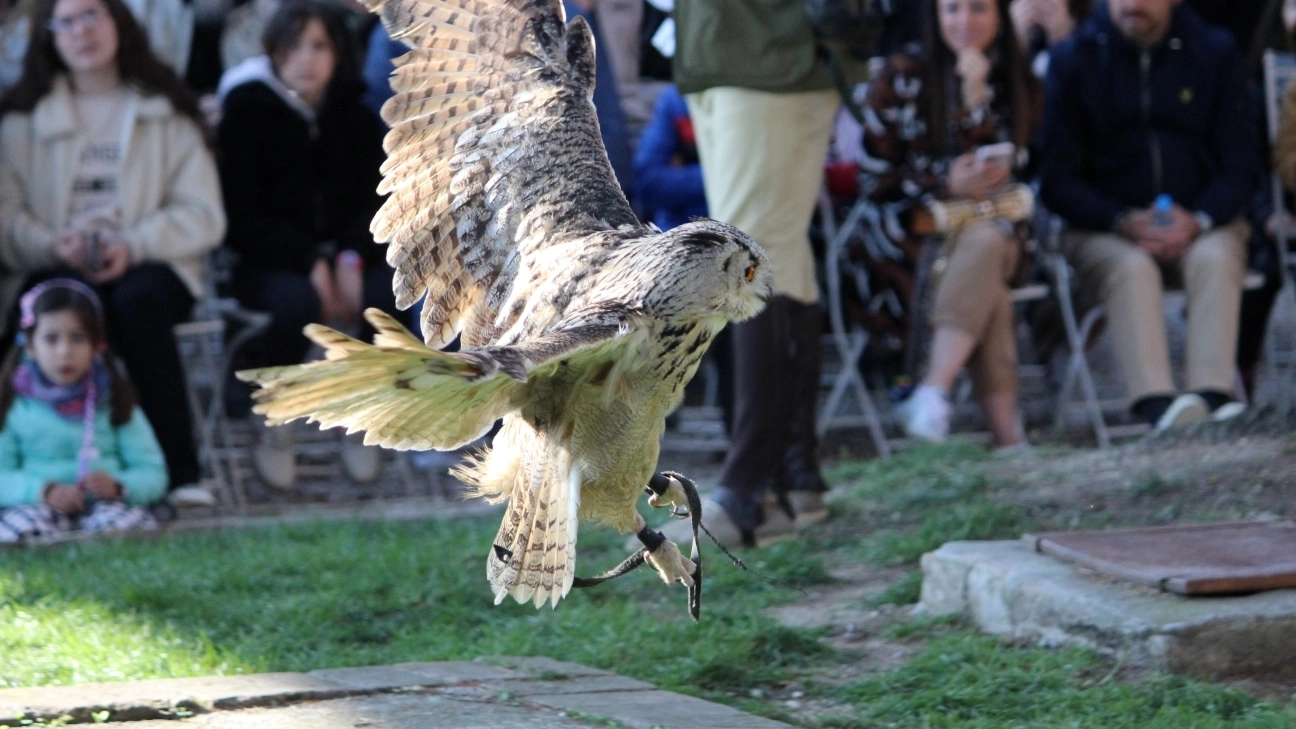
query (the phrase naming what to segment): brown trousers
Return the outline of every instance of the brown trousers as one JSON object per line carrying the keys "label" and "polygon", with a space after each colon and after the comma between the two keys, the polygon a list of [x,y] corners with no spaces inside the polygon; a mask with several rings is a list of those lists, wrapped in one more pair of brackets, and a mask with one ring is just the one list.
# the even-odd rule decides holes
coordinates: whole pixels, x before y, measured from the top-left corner
{"label": "brown trousers", "polygon": [[1240,305],[1246,270],[1246,241],[1250,227],[1240,219],[1209,231],[1197,238],[1179,259],[1162,264],[1124,238],[1113,233],[1069,231],[1063,237],[1063,251],[1076,271],[1081,285],[1094,292],[1105,308],[1107,323],[1130,397],[1135,400],[1151,395],[1170,395],[1176,392],[1170,365],[1162,301],[1164,286],[1182,287],[1187,295],[1186,391],[1211,390],[1228,394],[1233,390]]}
{"label": "brown trousers", "polygon": [[931,319],[935,327],[952,326],[972,335],[977,342],[967,364],[975,395],[978,399],[995,393],[1016,391],[1017,385],[1017,354],[1014,333],[1014,315],[1009,284],[1018,264],[1022,246],[1007,223],[984,222],[971,225],[946,242],[936,273],[936,293]]}

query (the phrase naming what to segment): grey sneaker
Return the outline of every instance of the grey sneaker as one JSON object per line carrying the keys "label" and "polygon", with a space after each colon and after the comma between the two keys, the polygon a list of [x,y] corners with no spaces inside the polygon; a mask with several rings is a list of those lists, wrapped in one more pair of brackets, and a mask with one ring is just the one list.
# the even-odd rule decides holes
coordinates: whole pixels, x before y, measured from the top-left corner
{"label": "grey sneaker", "polygon": [[374,482],[380,473],[381,463],[381,449],[376,446],[366,446],[363,442],[363,433],[356,433],[343,437],[340,455],[341,464],[344,472],[348,478],[357,483],[365,484]]}
{"label": "grey sneaker", "polygon": [[793,490],[786,493],[786,497],[795,515],[795,525],[798,530],[828,520],[829,512],[824,500],[824,493],[816,491]]}
{"label": "grey sneaker", "polygon": [[[701,503],[702,513],[702,523],[718,543],[727,548],[744,547],[742,533],[722,505],[709,499],[703,499]],[[795,537],[797,528],[796,523],[786,512],[771,501],[765,507],[765,521],[752,534],[756,547],[761,547]],[[693,537],[691,519],[677,519],[663,526],[661,530],[666,537],[678,545],[688,545]],[[638,543],[637,538],[632,537],[626,544],[633,549]],[[702,539],[706,540],[705,534],[700,534]]]}
{"label": "grey sneaker", "polygon": [[1204,399],[1196,393],[1187,393],[1176,397],[1164,414],[1157,421],[1154,430],[1159,432],[1167,429],[1204,421],[1210,418],[1210,410]]}
{"label": "grey sneaker", "polygon": [[204,483],[193,483],[177,487],[167,494],[167,498],[173,506],[178,508],[195,507],[213,507],[217,505],[218,501],[212,486]]}
{"label": "grey sneaker", "polygon": [[270,427],[262,425],[256,432],[257,442],[252,451],[253,466],[258,477],[267,485],[280,490],[290,490],[295,487],[296,473],[296,456],[291,429],[289,425]]}

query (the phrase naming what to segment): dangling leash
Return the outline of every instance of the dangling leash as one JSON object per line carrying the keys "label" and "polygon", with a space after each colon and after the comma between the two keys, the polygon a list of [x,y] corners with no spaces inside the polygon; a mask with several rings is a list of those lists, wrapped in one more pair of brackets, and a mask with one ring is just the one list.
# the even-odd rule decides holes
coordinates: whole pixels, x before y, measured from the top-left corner
{"label": "dangling leash", "polygon": [[[701,522],[701,505],[695,482],[677,472],[667,471],[653,475],[644,491],[660,497],[666,494],[672,479],[679,482],[689,503],[686,511],[677,506],[671,509],[670,515],[675,518],[690,518],[693,536],[689,559],[694,563],[693,583],[688,592],[688,612],[695,621],[700,620],[700,604],[703,576],[702,562],[699,547],[699,530],[707,534],[727,556],[742,568],[747,568],[714,538]],[[660,532],[646,526],[636,535],[645,545],[615,567],[597,576],[589,578],[576,577],[573,581],[573,587],[586,588],[595,586],[633,571],[645,563],[648,553],[655,550],[666,540]]]}

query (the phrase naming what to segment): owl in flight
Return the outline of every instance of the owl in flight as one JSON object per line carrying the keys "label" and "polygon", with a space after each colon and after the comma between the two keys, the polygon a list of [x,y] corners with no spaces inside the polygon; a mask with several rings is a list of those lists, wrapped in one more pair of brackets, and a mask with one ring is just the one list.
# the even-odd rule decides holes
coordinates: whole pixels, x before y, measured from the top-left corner
{"label": "owl in flight", "polygon": [[[423,299],[424,343],[377,309],[365,313],[377,332],[372,346],[317,324],[305,333],[326,350],[326,360],[241,372],[240,378],[258,383],[256,411],[274,425],[302,418],[365,433],[365,443],[396,449],[454,449],[476,440],[504,419],[490,447],[455,472],[479,496],[508,506],[488,558],[487,574],[496,598],[555,605],[573,586],[578,519],[597,521],[640,536],[642,557],[668,581],[693,586],[699,566],[644,523],[635,501],[652,480],[654,505],[687,506],[679,478],[654,476],[665,416],[678,404],[710,341],[727,323],[755,316],[772,295],[772,275],[766,255],[748,236],[730,226],[703,218],[664,233],[639,222],[619,188],[600,138],[592,99],[595,71],[593,35],[582,17],[567,23],[560,0],[364,0],[410,52],[398,59],[383,117],[390,126],[380,192],[390,195],[370,226],[396,272],[393,284],[401,309]],[[457,337],[462,347],[456,352],[439,351]]]}

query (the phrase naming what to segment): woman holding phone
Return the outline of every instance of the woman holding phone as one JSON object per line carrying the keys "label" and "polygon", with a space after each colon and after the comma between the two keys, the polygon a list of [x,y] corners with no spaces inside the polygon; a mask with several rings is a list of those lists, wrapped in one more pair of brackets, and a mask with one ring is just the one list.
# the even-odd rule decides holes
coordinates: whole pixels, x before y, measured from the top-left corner
{"label": "woman holding phone", "polygon": [[[1041,93],[1027,69],[1011,25],[1007,0],[925,0],[922,26],[924,55],[904,52],[890,56],[868,89],[860,191],[880,207],[892,243],[911,250],[919,247],[930,230],[923,227],[924,212],[932,201],[986,200],[1012,182],[1026,163],[1026,148],[1037,119]],[[1010,283],[1022,260],[1023,226],[988,215],[946,234],[933,273],[936,285],[931,317],[934,332],[927,372],[914,392],[897,410],[909,436],[939,442],[949,432],[949,391],[962,367],[968,366],[974,391],[998,449],[1024,445],[1017,409],[1017,365]]]}

